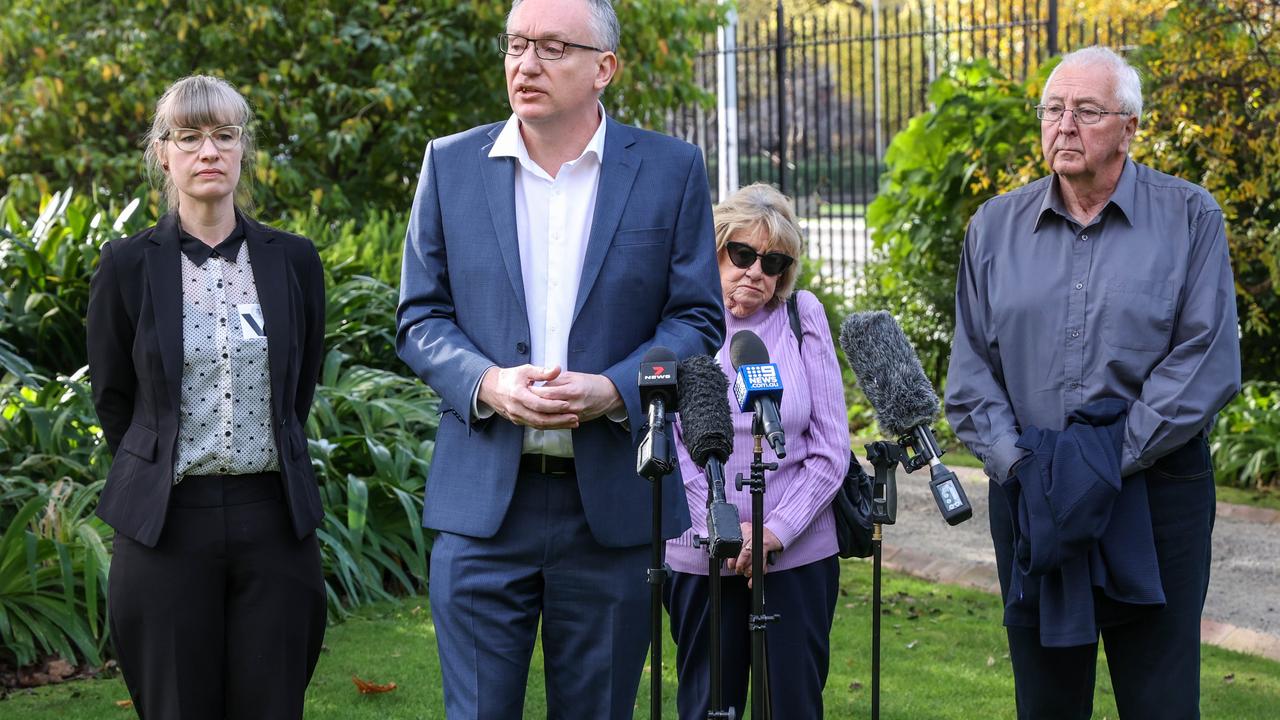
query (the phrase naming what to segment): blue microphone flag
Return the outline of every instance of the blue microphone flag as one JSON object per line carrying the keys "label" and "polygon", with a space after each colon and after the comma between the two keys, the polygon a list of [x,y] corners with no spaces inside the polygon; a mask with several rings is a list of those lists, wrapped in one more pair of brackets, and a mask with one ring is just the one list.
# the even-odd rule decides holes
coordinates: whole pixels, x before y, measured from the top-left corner
{"label": "blue microphone flag", "polygon": [[752,409],[755,401],[760,397],[770,396],[780,403],[783,391],[783,387],[778,366],[775,362],[761,364],[743,364],[738,366],[734,386],[735,398],[741,412],[746,412]]}

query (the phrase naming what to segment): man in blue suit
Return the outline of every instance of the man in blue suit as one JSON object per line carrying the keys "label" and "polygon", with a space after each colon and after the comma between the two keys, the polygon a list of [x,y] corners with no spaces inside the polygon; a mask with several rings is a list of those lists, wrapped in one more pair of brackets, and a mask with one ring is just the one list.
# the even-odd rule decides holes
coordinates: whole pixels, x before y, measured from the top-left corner
{"label": "man in blue suit", "polygon": [[[724,327],[707,180],[699,151],[685,142],[620,124],[606,116],[598,98],[617,72],[618,23],[609,0],[516,0],[500,40],[512,118],[434,141],[427,148],[406,240],[397,339],[398,355],[441,396],[441,418],[425,498],[424,525],[440,531],[431,552],[430,591],[449,718],[521,718],[530,657],[541,621],[549,717],[631,718],[648,643],[649,591],[645,580],[651,519],[650,485],[635,473],[636,446],[645,416],[635,383],[642,356],[652,346],[667,347],[680,357],[712,352],[723,343]],[[690,524],[680,477],[672,474],[663,483],[663,535],[675,538]]]}

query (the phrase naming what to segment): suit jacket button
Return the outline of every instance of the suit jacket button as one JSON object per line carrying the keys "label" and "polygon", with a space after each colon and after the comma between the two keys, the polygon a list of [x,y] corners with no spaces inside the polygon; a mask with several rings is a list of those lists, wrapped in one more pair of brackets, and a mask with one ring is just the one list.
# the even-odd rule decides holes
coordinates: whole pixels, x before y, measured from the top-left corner
{"label": "suit jacket button", "polygon": [[523,354],[527,353],[529,348],[527,344],[523,342],[517,342],[515,348],[518,353]]}

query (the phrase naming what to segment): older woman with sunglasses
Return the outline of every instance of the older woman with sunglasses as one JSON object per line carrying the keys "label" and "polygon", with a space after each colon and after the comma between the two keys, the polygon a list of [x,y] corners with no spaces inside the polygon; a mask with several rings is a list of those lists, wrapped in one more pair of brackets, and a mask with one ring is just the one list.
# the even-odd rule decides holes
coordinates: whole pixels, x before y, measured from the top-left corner
{"label": "older woman with sunglasses", "polygon": [[[846,471],[849,456],[846,411],[841,373],[823,306],[812,293],[794,291],[803,241],[788,199],[769,185],[755,183],[732,194],[714,210],[720,277],[726,311],[726,343],[718,355],[723,371],[733,376],[727,345],[737,332],[749,329],[762,339],[780,370],[785,394],[780,410],[787,437],[787,455],[766,478],[763,545],[777,560],[768,570],[767,610],[781,619],[767,626],[767,670],[773,717],[823,718],[822,693],[828,672],[829,638],[838,587],[837,542],[831,504]],[[707,554],[693,539],[705,535],[706,480],[682,444],[677,445],[694,528],[667,544],[667,558],[675,574],[665,594],[677,650],[679,716],[685,720],[707,718],[709,697]],[[726,561],[726,570],[737,575],[723,579],[721,631],[724,699],[743,718],[750,671],[750,648],[751,498],[749,489],[737,490],[731,480],[739,473],[748,476],[752,454],[751,413],[734,414],[734,450],[725,467],[727,499],[738,507],[745,542],[740,556]],[[797,316],[803,343],[792,329],[791,314]]]}
{"label": "older woman with sunglasses", "polygon": [[155,177],[163,177],[169,213],[135,236],[105,243],[91,286],[87,324],[89,367],[95,406],[113,459],[96,513],[115,530],[108,589],[110,629],[124,679],[140,717],[161,719],[302,718],[304,692],[317,661],[325,628],[326,594],[315,530],[323,515],[304,431],[322,359],[325,322],[323,275],[319,255],[309,240],[257,223],[245,213],[253,152],[250,105],[226,80],[194,75],[174,83],[159,100],[144,152]]}

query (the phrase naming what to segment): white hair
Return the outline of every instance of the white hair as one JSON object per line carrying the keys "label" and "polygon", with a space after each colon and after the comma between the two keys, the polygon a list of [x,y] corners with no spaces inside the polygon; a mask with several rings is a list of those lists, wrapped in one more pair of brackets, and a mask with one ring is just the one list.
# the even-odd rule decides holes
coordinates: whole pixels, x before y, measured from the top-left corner
{"label": "white hair", "polygon": [[1140,120],[1143,108],[1141,79],[1136,69],[1121,56],[1108,47],[1095,45],[1083,48],[1067,54],[1051,73],[1045,85],[1046,94],[1060,70],[1071,67],[1092,66],[1103,66],[1110,72],[1114,82],[1114,93],[1119,105],[1119,110],[1131,114]]}
{"label": "white hair", "polygon": [[[589,23],[594,37],[593,41],[600,49],[616,52],[619,44],[620,30],[619,22],[611,0],[586,0],[590,13]],[[507,16],[506,23],[509,29],[511,16],[515,9],[521,5],[523,0],[514,0]]]}

